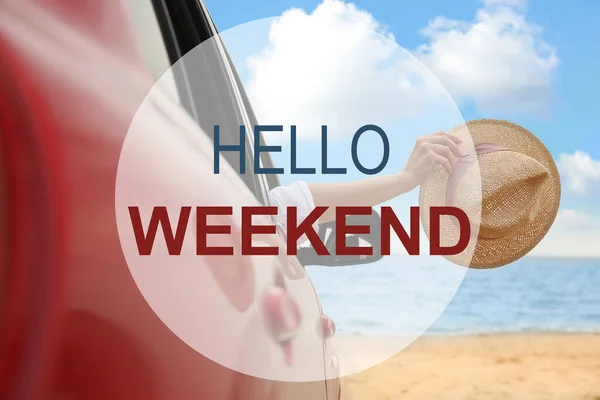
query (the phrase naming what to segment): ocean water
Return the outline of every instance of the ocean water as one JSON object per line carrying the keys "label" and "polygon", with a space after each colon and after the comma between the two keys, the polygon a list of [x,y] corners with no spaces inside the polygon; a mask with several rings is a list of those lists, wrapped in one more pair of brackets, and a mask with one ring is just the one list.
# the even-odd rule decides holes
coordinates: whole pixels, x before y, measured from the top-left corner
{"label": "ocean water", "polygon": [[505,267],[488,270],[467,270],[444,261],[436,263],[432,257],[388,257],[376,263],[359,266],[330,268],[322,267],[310,267],[309,272],[320,298],[325,313],[334,319],[339,334],[395,334],[411,332],[422,332],[429,335],[493,333],[510,333],[528,331],[600,332],[600,259],[561,259],[526,257]]}

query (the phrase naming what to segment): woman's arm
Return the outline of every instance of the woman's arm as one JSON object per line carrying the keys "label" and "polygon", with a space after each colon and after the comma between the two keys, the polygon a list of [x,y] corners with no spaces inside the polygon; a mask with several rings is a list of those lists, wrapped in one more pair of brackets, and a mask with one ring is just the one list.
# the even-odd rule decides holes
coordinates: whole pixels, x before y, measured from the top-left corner
{"label": "woman's arm", "polygon": [[385,176],[376,176],[357,181],[337,183],[309,183],[308,186],[315,206],[325,206],[329,207],[319,220],[320,223],[335,220],[335,206],[375,206],[390,200],[417,187],[432,170],[435,165],[440,165],[450,174],[455,163],[455,157],[460,155],[459,147],[461,140],[455,135],[442,132],[438,132],[417,139],[415,146],[403,170],[397,174]]}
{"label": "woman's arm", "polygon": [[308,187],[312,195],[315,206],[329,206],[328,210],[319,218],[319,222],[327,222],[335,219],[335,206],[368,206],[372,207],[385,202],[411,190],[415,187],[412,176],[405,172],[386,176],[376,176],[357,181],[334,183],[308,183]]}

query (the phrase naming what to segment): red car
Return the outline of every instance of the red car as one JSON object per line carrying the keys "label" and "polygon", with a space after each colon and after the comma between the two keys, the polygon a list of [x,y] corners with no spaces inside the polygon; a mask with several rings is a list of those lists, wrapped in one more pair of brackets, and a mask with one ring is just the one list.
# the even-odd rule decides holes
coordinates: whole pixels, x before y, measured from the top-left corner
{"label": "red car", "polygon": [[[0,3],[0,163],[0,245],[0,398],[7,400],[20,399],[208,399],[212,400],[289,399],[339,399],[340,391],[336,361],[327,344],[332,325],[315,320],[313,335],[322,335],[322,381],[289,383],[251,377],[224,367],[197,352],[177,337],[157,316],[141,294],[125,262],[115,224],[115,178],[122,144],[135,112],[158,77],[192,48],[214,36],[217,31],[203,2],[196,0],[5,0]],[[232,121],[256,120],[225,49],[217,46],[205,67],[213,74],[213,86],[202,93],[219,93],[206,103],[183,83],[177,81],[177,101],[207,133],[213,131],[202,117],[222,111]],[[253,293],[263,292],[278,279],[295,279],[291,270],[302,271],[302,262],[291,260],[292,265],[278,265],[279,274],[260,280],[254,278],[263,272],[255,265],[230,265],[234,278],[226,280],[217,272],[214,277],[225,296],[236,302],[260,302]],[[247,173],[225,182],[243,198],[266,205],[268,191],[279,184],[278,177]],[[269,346],[277,346],[276,339],[257,330],[254,340]],[[255,282],[265,285],[244,297],[239,294]],[[239,156],[223,154],[235,170],[239,170]],[[234,86],[243,94],[242,102],[228,94]],[[320,264],[343,265],[353,260],[328,260]],[[293,354],[290,365],[301,365],[302,354]],[[262,153],[263,166],[273,165],[267,154]],[[205,152],[199,152],[199,162],[206,162]],[[246,156],[247,170],[253,168],[250,158]],[[158,180],[167,183],[170,176],[158,176]]]}

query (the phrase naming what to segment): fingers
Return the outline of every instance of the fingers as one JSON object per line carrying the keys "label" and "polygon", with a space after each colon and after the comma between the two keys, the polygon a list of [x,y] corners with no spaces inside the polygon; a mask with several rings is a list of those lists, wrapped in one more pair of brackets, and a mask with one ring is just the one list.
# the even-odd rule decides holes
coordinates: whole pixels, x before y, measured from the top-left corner
{"label": "fingers", "polygon": [[433,163],[441,165],[448,174],[451,174],[453,167],[450,161],[445,157],[441,155],[436,153],[432,153],[431,158],[431,159]]}
{"label": "fingers", "polygon": [[454,162],[454,154],[451,149],[447,146],[440,144],[430,144],[426,146],[429,150],[446,158],[452,163]]}
{"label": "fingers", "polygon": [[430,136],[434,137],[439,136],[444,136],[449,138],[455,143],[458,145],[459,145],[462,143],[462,139],[458,136],[454,134],[442,131],[441,131],[431,134]]}
{"label": "fingers", "polygon": [[418,152],[424,160],[427,160],[426,164],[434,164],[439,165],[449,174],[451,174],[456,162],[456,157],[463,156],[459,146],[462,144],[461,138],[457,135],[440,131],[418,138],[415,146]]}
{"label": "fingers", "polygon": [[453,138],[446,134],[440,135],[433,135],[428,138],[427,143],[434,145],[447,147],[454,155],[458,157],[462,155],[459,145]]}
{"label": "fingers", "polygon": [[435,155],[432,161],[438,162],[441,156],[445,160],[444,165],[447,167],[444,167],[448,173],[452,172],[455,162],[454,154],[448,146],[440,144],[428,144],[427,147],[429,151]]}

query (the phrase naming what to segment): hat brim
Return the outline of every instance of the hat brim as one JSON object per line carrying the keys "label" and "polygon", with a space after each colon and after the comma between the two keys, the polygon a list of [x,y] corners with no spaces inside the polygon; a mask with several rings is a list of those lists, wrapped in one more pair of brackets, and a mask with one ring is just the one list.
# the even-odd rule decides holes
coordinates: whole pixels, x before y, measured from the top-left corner
{"label": "hat brim", "polygon": [[[560,177],[554,159],[540,140],[525,128],[507,121],[491,119],[478,119],[456,127],[450,131],[462,137],[469,136],[466,141],[471,148],[482,143],[492,143],[526,155],[541,163],[549,171],[549,176],[544,185],[538,212],[529,223],[500,238],[491,239],[478,236],[476,232],[465,252],[455,256],[446,256],[447,259],[457,264],[477,269],[494,268],[508,264],[526,255],[540,242],[552,226],[559,209],[561,193]],[[447,175],[439,171],[427,179],[420,187],[419,201],[422,225],[426,234],[430,239],[429,218],[429,207],[446,205],[444,195],[448,179]],[[481,199],[481,186],[476,187],[478,182],[474,183]],[[473,167],[479,173],[477,161]]]}

